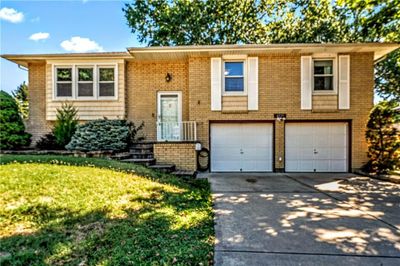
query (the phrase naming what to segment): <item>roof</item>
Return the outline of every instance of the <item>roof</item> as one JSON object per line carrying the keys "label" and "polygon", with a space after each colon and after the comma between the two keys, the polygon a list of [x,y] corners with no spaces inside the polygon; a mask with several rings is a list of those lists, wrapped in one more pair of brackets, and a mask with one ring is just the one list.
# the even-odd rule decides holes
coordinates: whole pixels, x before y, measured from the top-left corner
{"label": "roof", "polygon": [[400,44],[396,43],[302,43],[292,43],[288,44],[245,44],[223,45],[198,45],[184,46],[130,47],[124,52],[78,53],[40,54],[5,54],[0,56],[22,66],[28,67],[28,63],[41,62],[48,60],[67,59],[71,58],[88,59],[95,57],[105,59],[145,60],[171,60],[184,59],[190,56],[217,56],[231,54],[243,54],[260,55],[288,53],[302,54],[319,53],[341,53],[364,52],[370,52],[374,53],[374,60],[379,60],[389,53],[399,48]]}
{"label": "roof", "polygon": [[288,43],[283,44],[252,44],[216,45],[202,45],[180,46],[137,47],[126,48],[134,57],[136,59],[178,59],[182,57],[193,56],[218,56],[224,54],[262,54],[285,53],[310,54],[311,53],[338,53],[361,52],[374,52],[374,60],[379,60],[387,54],[399,48],[400,44],[396,43]]}
{"label": "roof", "polygon": [[94,52],[92,53],[68,53],[46,54],[7,54],[1,55],[1,57],[13,62],[24,67],[28,67],[28,63],[35,63],[44,62],[47,60],[70,59],[71,58],[88,59],[92,58],[111,59],[127,59],[133,57],[127,52]]}

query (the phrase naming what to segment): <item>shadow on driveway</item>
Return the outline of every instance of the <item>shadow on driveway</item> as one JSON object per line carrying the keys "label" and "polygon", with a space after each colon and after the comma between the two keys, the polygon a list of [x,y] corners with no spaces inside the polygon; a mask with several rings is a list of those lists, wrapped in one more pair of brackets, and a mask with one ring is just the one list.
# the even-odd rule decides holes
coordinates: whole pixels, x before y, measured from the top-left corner
{"label": "shadow on driveway", "polygon": [[400,185],[347,174],[213,174],[210,178],[214,201],[216,239],[215,254],[216,265],[336,265],[342,263],[356,265],[400,265]]}

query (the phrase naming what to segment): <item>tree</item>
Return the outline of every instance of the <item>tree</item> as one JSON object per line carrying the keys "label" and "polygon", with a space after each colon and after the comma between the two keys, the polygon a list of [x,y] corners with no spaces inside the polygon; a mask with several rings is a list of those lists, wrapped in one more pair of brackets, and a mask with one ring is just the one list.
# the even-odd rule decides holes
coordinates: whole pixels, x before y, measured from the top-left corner
{"label": "tree", "polygon": [[28,92],[28,87],[24,81],[22,84],[18,86],[16,90],[12,92],[12,94],[18,106],[19,111],[23,119],[27,119],[29,114]]}
{"label": "tree", "polygon": [[59,146],[64,147],[69,143],[76,130],[78,123],[78,119],[77,114],[78,110],[70,103],[64,102],[59,110],[57,108],[56,120],[53,131],[54,136],[56,141]]}
{"label": "tree", "polygon": [[[255,43],[292,43],[359,42],[380,41],[393,42],[400,41],[400,0],[259,0],[255,1],[245,0],[192,0],[136,0],[122,8],[128,23],[133,33],[137,33],[140,42],[152,46],[181,45],[226,44]],[[377,64],[375,89],[378,94],[385,98],[391,98],[400,99],[400,79],[396,78],[400,70],[400,52],[396,51],[390,55],[384,60]]]}
{"label": "tree", "polygon": [[366,164],[365,168],[367,171],[379,174],[385,174],[399,167],[400,167],[400,160],[399,156],[400,140],[399,133],[395,126],[395,124],[400,122],[400,113],[395,110],[396,105],[394,101],[382,101],[372,109],[367,126],[366,138],[369,146],[368,151],[369,162]]}
{"label": "tree", "polygon": [[0,149],[13,149],[20,148],[24,146],[29,146],[30,142],[31,135],[25,132],[25,127],[21,117],[18,110],[18,106],[15,100],[7,93],[3,91],[0,91]]}

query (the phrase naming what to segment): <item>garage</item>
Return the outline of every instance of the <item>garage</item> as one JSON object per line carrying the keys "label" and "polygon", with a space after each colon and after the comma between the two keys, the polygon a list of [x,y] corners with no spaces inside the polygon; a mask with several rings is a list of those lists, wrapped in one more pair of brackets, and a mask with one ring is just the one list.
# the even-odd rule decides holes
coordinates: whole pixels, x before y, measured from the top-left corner
{"label": "garage", "polygon": [[348,172],[348,123],[344,122],[326,122],[312,123],[308,122],[304,123],[294,123],[293,122],[285,124],[285,170],[288,172]]}
{"label": "garage", "polygon": [[272,171],[273,157],[273,127],[271,123],[212,123],[210,129],[211,167],[211,171],[216,172],[268,172]]}

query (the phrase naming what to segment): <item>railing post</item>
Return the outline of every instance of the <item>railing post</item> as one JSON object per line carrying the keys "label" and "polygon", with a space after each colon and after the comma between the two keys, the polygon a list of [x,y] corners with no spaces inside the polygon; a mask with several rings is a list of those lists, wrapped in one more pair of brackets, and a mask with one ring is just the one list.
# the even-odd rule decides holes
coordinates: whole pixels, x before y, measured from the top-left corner
{"label": "railing post", "polygon": [[194,141],[197,141],[197,125],[196,121],[193,121],[194,129]]}

